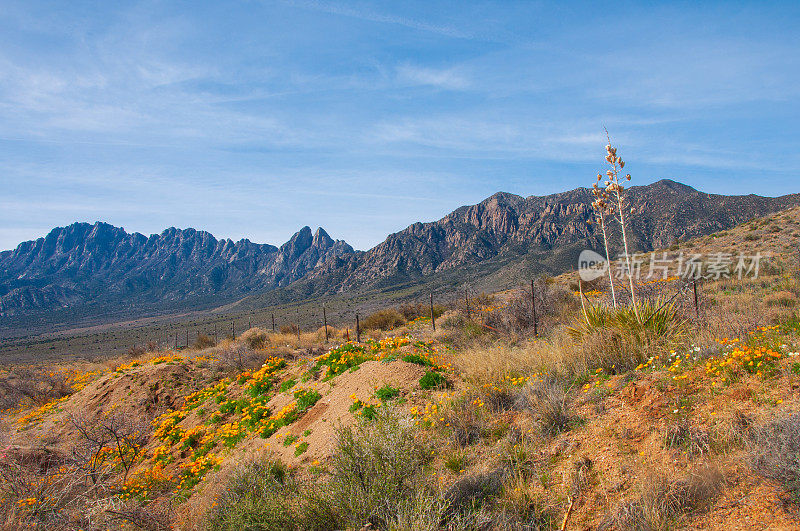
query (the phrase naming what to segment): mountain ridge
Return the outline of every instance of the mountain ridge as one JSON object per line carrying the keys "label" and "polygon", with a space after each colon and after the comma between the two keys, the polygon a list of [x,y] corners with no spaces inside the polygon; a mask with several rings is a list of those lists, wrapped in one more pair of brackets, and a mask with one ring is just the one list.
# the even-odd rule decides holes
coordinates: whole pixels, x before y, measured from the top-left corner
{"label": "mountain ridge", "polygon": [[[367,288],[383,289],[420,282],[430,275],[457,271],[474,266],[508,263],[525,257],[538,272],[557,273],[567,270],[580,249],[602,246],[591,224],[591,189],[579,188],[549,195],[525,197],[500,191],[476,204],[461,206],[437,221],[412,223],[367,251],[356,251],[343,240],[335,240],[322,228],[303,227],[280,247],[242,240],[219,239],[204,230],[170,228],[149,237],[104,223],[78,223],[54,229],[42,238],[21,243],[15,250],[0,252],[0,317],[19,316],[91,306],[94,313],[108,310],[129,311],[131,315],[169,303],[200,301],[208,307],[308,281],[315,292],[353,292]],[[666,179],[648,185],[631,187],[625,196],[632,213],[628,228],[632,248],[643,252],[682,240],[729,228],[748,219],[800,204],[800,193],[773,198],[754,195],[732,196],[703,193],[687,185]],[[612,240],[620,241],[613,228]],[[620,251],[612,244],[612,254]]]}

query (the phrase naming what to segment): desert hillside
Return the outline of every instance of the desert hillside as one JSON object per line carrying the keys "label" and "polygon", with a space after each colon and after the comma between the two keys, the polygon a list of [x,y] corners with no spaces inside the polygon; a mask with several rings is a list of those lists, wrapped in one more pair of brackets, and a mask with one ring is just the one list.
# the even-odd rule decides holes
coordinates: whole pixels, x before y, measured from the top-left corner
{"label": "desert hillside", "polygon": [[798,320],[800,208],[793,208],[656,252],[677,262],[682,254],[770,254],[757,275],[703,280],[696,305],[688,282],[674,276],[641,280],[636,287],[642,319],[633,321],[619,281],[620,310],[612,310],[607,279],[577,286],[575,275],[537,279],[535,323],[528,290],[483,294],[434,310],[422,305],[384,309],[365,319],[357,342],[355,329],[322,328],[314,332],[277,334],[255,328],[216,343],[206,336],[189,348],[154,351],[132,349],[126,357],[100,363],[5,367],[0,385],[4,407],[0,475],[1,517],[5,528],[104,529],[798,529],[800,423],[800,324]]}

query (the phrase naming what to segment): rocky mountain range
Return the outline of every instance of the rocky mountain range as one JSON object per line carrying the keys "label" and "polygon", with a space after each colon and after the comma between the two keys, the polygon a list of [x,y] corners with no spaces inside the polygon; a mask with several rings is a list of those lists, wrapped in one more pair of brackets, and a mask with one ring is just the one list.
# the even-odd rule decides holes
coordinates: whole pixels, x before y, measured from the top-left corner
{"label": "rocky mountain range", "polygon": [[53,229],[47,236],[20,244],[15,250],[0,253],[0,317],[70,306],[116,304],[135,306],[140,303],[179,301],[205,295],[216,295],[223,300],[285,285],[306,277],[309,273],[340,257],[356,254],[352,247],[340,240],[334,240],[320,227],[313,235],[310,227],[304,227],[280,248],[266,244],[256,244],[245,239],[235,242],[229,239],[217,240],[209,232],[170,228],[157,235],[145,236],[100,222],[93,224],[79,223]]}
{"label": "rocky mountain range", "polygon": [[[413,224],[366,252],[356,251],[344,241],[334,240],[322,229],[303,228],[281,247],[244,241],[218,240],[205,231],[169,228],[160,234],[147,236],[103,223],[78,223],[51,231],[47,236],[20,244],[15,250],[0,252],[0,317],[21,316],[74,308],[98,315],[123,308],[128,316],[140,315],[170,303],[210,307],[308,280],[325,286],[326,291],[357,291],[366,287],[384,287],[423,280],[428,276],[504,258],[529,257],[539,270],[557,274],[569,269],[580,248],[601,246],[591,224],[591,190],[582,188],[551,195],[523,197],[499,192],[478,204],[461,207],[436,222]],[[641,252],[667,246],[678,240],[709,234],[759,216],[800,204],[800,193],[773,198],[752,195],[727,196],[704,193],[674,181],[664,180],[646,186],[632,187],[627,193],[632,246]]]}

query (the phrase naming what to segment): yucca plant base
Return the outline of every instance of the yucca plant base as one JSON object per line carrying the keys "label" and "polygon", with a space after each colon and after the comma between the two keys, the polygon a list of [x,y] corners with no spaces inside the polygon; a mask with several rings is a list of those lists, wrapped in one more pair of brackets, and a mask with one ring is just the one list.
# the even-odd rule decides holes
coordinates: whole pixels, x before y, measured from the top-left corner
{"label": "yucca plant base", "polygon": [[638,365],[647,359],[651,353],[668,344],[675,346],[686,337],[687,323],[679,314],[675,304],[662,300],[640,301],[616,308],[598,305],[585,307],[580,320],[567,330],[574,340],[581,341],[586,348],[596,351],[598,366],[618,372],[628,370]]}

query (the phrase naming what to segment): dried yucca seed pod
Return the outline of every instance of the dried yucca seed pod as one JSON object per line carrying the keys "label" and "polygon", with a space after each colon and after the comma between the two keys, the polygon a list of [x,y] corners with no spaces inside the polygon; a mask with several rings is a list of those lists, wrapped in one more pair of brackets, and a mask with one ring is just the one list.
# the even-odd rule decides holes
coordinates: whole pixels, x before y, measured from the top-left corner
{"label": "dried yucca seed pod", "polygon": [[605,148],[607,151],[608,152],[610,153],[612,149],[612,146],[609,144],[607,144]]}
{"label": "dried yucca seed pod", "polygon": [[597,178],[597,179],[599,182],[602,178],[601,174],[598,173]]}
{"label": "dried yucca seed pod", "polygon": [[610,154],[605,157],[605,158],[607,162],[611,163],[613,159],[611,155]]}
{"label": "dried yucca seed pod", "polygon": [[609,177],[613,176],[613,172],[611,170],[607,170],[606,173]]}
{"label": "dried yucca seed pod", "polygon": [[631,180],[631,176],[632,175],[628,174],[627,173],[626,178],[629,182]]}
{"label": "dried yucca seed pod", "polygon": [[620,168],[624,168],[625,163],[624,162],[621,158],[618,160],[620,167]]}

